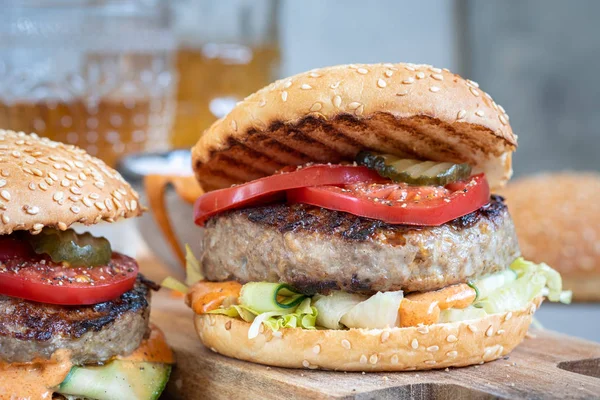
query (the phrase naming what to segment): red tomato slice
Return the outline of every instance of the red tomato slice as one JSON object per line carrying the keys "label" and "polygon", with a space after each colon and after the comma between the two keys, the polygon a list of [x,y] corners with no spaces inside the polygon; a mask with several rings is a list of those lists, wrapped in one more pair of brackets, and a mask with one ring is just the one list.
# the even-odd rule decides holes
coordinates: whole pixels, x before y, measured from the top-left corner
{"label": "red tomato slice", "polygon": [[[19,242],[27,244],[26,242],[4,237],[0,242],[0,294],[43,303],[67,305],[76,305],[95,304],[114,299],[133,288],[139,269],[135,259],[114,252],[111,261],[107,266],[89,268],[85,267],[64,267],[60,264],[54,263],[41,256],[33,255],[27,256],[24,251],[19,254],[9,254],[6,250],[7,244]],[[27,247],[19,245],[22,249]]]}
{"label": "red tomato slice", "polygon": [[365,182],[382,181],[381,176],[373,170],[360,166],[330,165],[313,165],[288,172],[286,171],[229,188],[209,192],[198,198],[194,206],[196,224],[203,225],[206,220],[212,216],[227,210],[285,199],[284,192],[291,189],[311,186],[328,185],[338,185]]}
{"label": "red tomato slice", "polygon": [[355,215],[384,221],[391,224],[400,224],[430,226],[438,226],[479,209],[490,201],[490,192],[488,184],[484,176],[480,174],[472,177],[467,181],[450,184],[445,187],[419,186],[412,186],[402,183],[360,183],[351,185],[307,187],[299,188],[288,191],[287,196],[289,202],[310,204],[332,210],[347,212]]}

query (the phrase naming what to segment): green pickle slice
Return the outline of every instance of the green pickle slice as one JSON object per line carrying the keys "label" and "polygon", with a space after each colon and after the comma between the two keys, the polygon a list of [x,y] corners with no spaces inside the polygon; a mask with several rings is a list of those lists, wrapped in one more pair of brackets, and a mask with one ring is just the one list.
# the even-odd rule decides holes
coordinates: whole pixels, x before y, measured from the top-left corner
{"label": "green pickle slice", "polygon": [[448,162],[424,161],[411,159],[405,159],[387,154],[379,154],[365,151],[361,151],[357,156],[356,160],[358,164],[376,170],[382,176],[390,179],[396,182],[404,182],[412,185],[429,186],[442,186],[468,178],[471,174],[471,166],[465,163],[461,164],[457,164]]}
{"label": "green pickle slice", "polygon": [[34,250],[38,254],[48,254],[53,261],[58,263],[62,262],[74,267],[91,267],[107,265],[111,261],[112,251],[111,246],[108,240],[103,237],[96,237],[88,232],[80,234],[71,229],[63,231],[51,228],[44,228],[39,234],[30,236],[30,242]]}

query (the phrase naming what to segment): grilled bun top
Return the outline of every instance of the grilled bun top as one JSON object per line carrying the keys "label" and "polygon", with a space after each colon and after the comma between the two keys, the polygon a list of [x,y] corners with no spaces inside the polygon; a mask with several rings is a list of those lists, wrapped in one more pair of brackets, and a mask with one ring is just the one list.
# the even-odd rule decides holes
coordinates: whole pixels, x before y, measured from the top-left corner
{"label": "grilled bun top", "polygon": [[192,151],[193,165],[197,178],[205,190],[219,189],[268,175],[287,165],[297,165],[309,162],[331,162],[352,161],[360,150],[368,149],[408,158],[471,163],[475,173],[485,172],[492,188],[502,187],[511,175],[511,154],[517,146],[517,137],[513,134],[506,112],[473,82],[448,71],[426,65],[399,64],[376,64],[344,65],[317,69],[274,82],[243,100],[225,117],[215,122],[201,137]]}
{"label": "grilled bun top", "polygon": [[144,212],[138,202],[138,195],[123,179],[120,174],[100,160],[91,156],[81,149],[74,146],[56,142],[30,134],[5,130],[0,130],[0,234],[9,234],[16,230],[25,230],[35,233],[47,226],[64,230],[74,223],[94,224],[102,220],[112,222],[122,218],[137,216]]}
{"label": "grilled bun top", "polygon": [[600,275],[600,205],[598,198],[600,191],[600,173],[569,172],[532,176],[517,180],[509,185],[500,193],[505,196],[515,225],[523,257],[536,262],[544,262],[561,272],[564,277],[578,275]]}

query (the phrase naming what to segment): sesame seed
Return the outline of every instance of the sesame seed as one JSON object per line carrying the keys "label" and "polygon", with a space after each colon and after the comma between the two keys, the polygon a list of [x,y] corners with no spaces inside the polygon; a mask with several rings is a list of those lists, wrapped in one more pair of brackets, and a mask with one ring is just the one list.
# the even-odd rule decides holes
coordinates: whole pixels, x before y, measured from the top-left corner
{"label": "sesame seed", "polygon": [[330,85],[330,88],[333,89],[337,89],[339,86],[341,82],[337,81],[339,82],[336,82]]}
{"label": "sesame seed", "polygon": [[447,336],[446,340],[450,343],[456,342],[459,339],[456,336],[451,334],[452,335]]}
{"label": "sesame seed", "polygon": [[39,177],[42,177],[43,176],[43,172],[40,169],[36,168],[32,168],[32,170],[33,174]]}
{"label": "sesame seed", "polygon": [[397,364],[399,360],[398,354],[397,356],[396,354],[391,357],[391,363],[393,364]]}
{"label": "sesame seed", "polygon": [[25,206],[24,208],[26,213],[30,215],[34,215],[38,214],[40,210],[39,207],[35,206]]}
{"label": "sesame seed", "polygon": [[316,102],[311,106],[310,110],[311,112],[315,112],[321,110],[322,108],[322,103],[318,102]]}
{"label": "sesame seed", "polygon": [[319,354],[321,350],[321,349],[320,345],[315,345],[312,350],[314,354]]}
{"label": "sesame seed", "polygon": [[405,66],[405,69],[410,71],[414,71],[413,72],[417,70],[413,67],[411,66]]}
{"label": "sesame seed", "polygon": [[367,359],[366,355],[362,354],[359,360],[359,361],[361,364],[365,364],[367,363]]}
{"label": "sesame seed", "polygon": [[451,351],[446,353],[447,356],[453,358],[457,356],[458,354],[458,352],[456,351]]}
{"label": "sesame seed", "polygon": [[65,187],[69,187],[71,183],[70,182],[70,181],[66,179],[62,179],[64,180],[61,180],[61,186]]}
{"label": "sesame seed", "polygon": [[83,204],[89,208],[90,207],[94,204],[93,203],[89,198],[85,197],[82,200]]}
{"label": "sesame seed", "polygon": [[497,335],[501,335],[506,331],[502,329],[498,330],[496,333]]}
{"label": "sesame seed", "polygon": [[431,92],[436,93],[440,91],[441,90],[440,88],[436,86],[433,86],[428,89],[431,91]]}
{"label": "sesame seed", "polygon": [[386,70],[388,71],[384,71],[386,72],[384,73],[387,78],[388,76],[388,78],[393,76],[393,71],[391,70]]}
{"label": "sesame seed", "polygon": [[67,224],[66,224],[63,222],[58,222],[58,224],[57,225],[59,229],[63,231],[67,229],[68,228]]}
{"label": "sesame seed", "polygon": [[289,80],[285,82],[283,86],[286,89],[290,87],[291,87],[292,83],[292,82],[293,81]]}
{"label": "sesame seed", "polygon": [[416,331],[422,334],[426,334],[429,333],[429,329],[428,326],[424,325],[421,325],[417,327]]}
{"label": "sesame seed", "polygon": [[434,67],[430,67],[429,69],[431,72],[438,73],[438,74],[442,72],[442,69]]}
{"label": "sesame seed", "polygon": [[468,85],[472,86],[473,87],[478,88],[479,86],[480,85],[476,82],[468,79],[466,81]]}
{"label": "sesame seed", "polygon": [[0,179],[0,188],[5,186],[7,183],[8,182],[4,179]]}
{"label": "sesame seed", "polygon": [[427,349],[427,351],[431,352],[435,352],[439,350],[439,346],[435,345],[431,346],[430,345]]}
{"label": "sesame seed", "polygon": [[384,331],[381,335],[381,341],[382,343],[386,342],[389,338],[390,336],[390,332],[388,331]]}
{"label": "sesame seed", "polygon": [[490,327],[486,330],[485,334],[487,337],[491,337],[493,334],[493,328],[492,326],[488,326]]}
{"label": "sesame seed", "polygon": [[418,340],[415,337],[411,342],[411,346],[413,349],[417,349],[419,346]]}
{"label": "sesame seed", "polygon": [[348,108],[351,110],[355,110],[361,106],[362,104],[358,102],[352,102],[348,104]]}
{"label": "sesame seed", "polygon": [[479,91],[476,89],[472,87],[469,87],[470,92],[475,96],[478,97],[479,95]]}
{"label": "sesame seed", "polygon": [[8,170],[4,170],[4,169],[0,171],[0,175],[4,177],[6,177],[10,176],[10,172]]}
{"label": "sesame seed", "polygon": [[509,311],[506,315],[504,319],[506,321],[510,320],[511,319],[513,314],[511,314],[513,313]]}
{"label": "sesame seed", "polygon": [[501,114],[500,113],[498,117],[499,119],[502,124],[503,125],[507,125],[508,122],[505,117]]}
{"label": "sesame seed", "polygon": [[478,330],[477,326],[473,325],[468,325],[469,330],[474,333],[478,331]]}
{"label": "sesame seed", "polygon": [[475,112],[475,116],[476,115],[480,117],[484,117],[485,114],[484,113],[482,110],[478,110]]}
{"label": "sesame seed", "polygon": [[106,208],[104,203],[99,201],[97,202],[94,203],[94,204],[96,208],[102,211],[102,210],[106,210],[104,209]]}
{"label": "sesame seed", "polygon": [[135,211],[137,208],[138,204],[136,200],[131,200],[131,207],[130,205],[131,211]]}
{"label": "sesame seed", "polygon": [[362,115],[364,111],[364,105],[359,106],[357,109],[356,109],[354,113],[358,116],[358,115]]}
{"label": "sesame seed", "polygon": [[37,223],[33,225],[33,229],[36,231],[40,231],[44,228],[44,224],[40,223]]}
{"label": "sesame seed", "polygon": [[0,190],[0,195],[4,200],[9,201],[11,200],[11,196],[9,192],[6,190],[2,190],[1,192]]}
{"label": "sesame seed", "polygon": [[369,362],[374,365],[377,364],[378,360],[378,358],[377,354],[372,354],[369,358]]}
{"label": "sesame seed", "polygon": [[426,363],[425,364],[431,365],[435,365],[437,362],[434,360],[428,360],[424,362]]}
{"label": "sesame seed", "polygon": [[1,218],[2,218],[2,222],[5,224],[8,224],[10,221],[10,217],[4,214],[3,214]]}
{"label": "sesame seed", "polygon": [[380,78],[377,82],[377,86],[381,88],[385,88],[387,85],[388,84],[384,80]]}
{"label": "sesame seed", "polygon": [[368,70],[364,68],[359,68],[358,67],[357,72],[360,74],[364,75],[368,73]]}
{"label": "sesame seed", "polygon": [[466,110],[460,110],[457,115],[457,120],[463,119],[466,115]]}
{"label": "sesame seed", "polygon": [[70,188],[70,190],[73,194],[78,195],[82,194],[82,192],[78,187],[74,186]]}
{"label": "sesame seed", "polygon": [[41,190],[46,191],[48,189],[48,185],[44,182],[40,182],[38,185],[38,186]]}
{"label": "sesame seed", "polygon": [[418,71],[416,75],[417,79],[424,79],[425,77],[425,73],[421,71]]}
{"label": "sesame seed", "polygon": [[432,74],[431,77],[436,80],[441,81],[443,81],[444,78],[443,75],[442,75],[438,73],[434,74]]}
{"label": "sesame seed", "polygon": [[339,95],[335,95],[333,99],[333,103],[336,108],[340,108],[342,100],[340,96]]}
{"label": "sesame seed", "polygon": [[74,205],[70,207],[71,212],[75,213],[73,214],[78,214],[80,211],[80,207]]}
{"label": "sesame seed", "polygon": [[281,95],[282,100],[285,102],[287,101],[288,95],[287,91],[283,91]]}
{"label": "sesame seed", "polygon": [[348,340],[344,339],[341,342],[342,347],[343,347],[348,350],[351,349],[351,344]]}
{"label": "sesame seed", "polygon": [[267,103],[265,99],[262,99],[259,103],[259,107],[261,108],[265,106]]}
{"label": "sesame seed", "polygon": [[309,360],[303,360],[302,363],[303,367],[308,368],[309,368],[310,364],[308,361]]}
{"label": "sesame seed", "polygon": [[404,96],[408,94],[408,92],[400,92],[396,93],[396,96]]}
{"label": "sesame seed", "polygon": [[53,180],[56,181],[58,180],[58,176],[52,172],[48,172],[48,176]]}
{"label": "sesame seed", "polygon": [[402,81],[403,84],[412,84],[414,82],[414,78],[410,77],[407,78]]}
{"label": "sesame seed", "polygon": [[35,182],[30,182],[28,186],[29,190],[34,191],[36,188]]}
{"label": "sesame seed", "polygon": [[237,122],[234,120],[232,120],[230,124],[232,129],[237,132],[238,127],[237,126]]}
{"label": "sesame seed", "polygon": [[302,84],[300,88],[303,90],[308,90],[313,89],[311,88],[313,87],[308,84]]}
{"label": "sesame seed", "polygon": [[321,76],[321,75],[315,72],[312,72],[308,75],[313,78],[317,78]]}

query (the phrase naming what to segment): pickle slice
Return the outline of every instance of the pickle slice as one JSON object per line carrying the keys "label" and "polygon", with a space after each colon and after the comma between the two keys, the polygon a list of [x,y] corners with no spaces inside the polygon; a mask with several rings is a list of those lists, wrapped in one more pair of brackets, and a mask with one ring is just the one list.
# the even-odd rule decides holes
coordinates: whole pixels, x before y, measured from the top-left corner
{"label": "pickle slice", "polygon": [[471,166],[465,163],[461,164],[457,164],[448,162],[424,161],[411,159],[403,159],[392,155],[372,153],[365,151],[361,151],[356,158],[357,163],[375,170],[382,176],[390,179],[396,182],[404,182],[412,185],[431,186],[442,186],[468,178],[471,174]]}
{"label": "pickle slice", "polygon": [[71,229],[62,231],[51,228],[44,228],[38,235],[31,235],[29,240],[34,250],[38,254],[47,254],[54,262],[67,264],[74,267],[90,267],[107,265],[110,261],[112,256],[112,250],[109,241],[103,237],[96,237],[88,232],[80,234]]}

